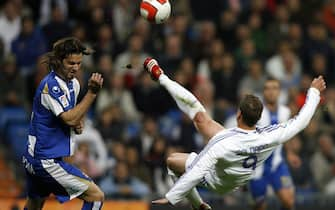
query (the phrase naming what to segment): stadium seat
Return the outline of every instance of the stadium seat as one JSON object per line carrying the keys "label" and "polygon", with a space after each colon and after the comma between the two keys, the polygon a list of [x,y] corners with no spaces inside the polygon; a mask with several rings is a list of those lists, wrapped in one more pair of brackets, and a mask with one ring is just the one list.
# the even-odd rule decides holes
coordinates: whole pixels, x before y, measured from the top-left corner
{"label": "stadium seat", "polygon": [[4,108],[0,108],[0,133],[3,134],[5,133],[5,129],[8,123],[12,122],[13,121],[26,121],[29,119],[28,115],[26,111],[23,107],[2,107]]}
{"label": "stadium seat", "polygon": [[29,122],[27,121],[18,121],[14,122],[14,121],[9,123],[6,127],[6,131],[5,135],[6,139],[9,144],[11,148],[13,153],[13,157],[18,161],[20,161],[24,152],[25,147],[28,136]]}

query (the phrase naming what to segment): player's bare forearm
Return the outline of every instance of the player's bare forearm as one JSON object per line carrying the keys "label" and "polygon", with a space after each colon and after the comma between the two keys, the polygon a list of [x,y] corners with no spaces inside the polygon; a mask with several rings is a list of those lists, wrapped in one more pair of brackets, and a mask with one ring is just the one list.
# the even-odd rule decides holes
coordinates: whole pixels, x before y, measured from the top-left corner
{"label": "player's bare forearm", "polygon": [[95,94],[88,92],[80,103],[78,104],[72,109],[62,113],[60,116],[63,121],[68,125],[73,127],[79,125],[84,116],[88,111],[91,105],[94,101],[96,97],[96,94]]}
{"label": "player's bare forearm", "polygon": [[197,112],[193,120],[193,122],[198,131],[202,134],[205,139],[205,143],[207,144],[209,140],[210,139],[216,134],[220,131],[224,129],[224,127],[217,122],[212,119],[206,112]]}
{"label": "player's bare forearm", "polygon": [[83,119],[85,115],[88,111],[91,105],[94,101],[97,95],[98,91],[102,88],[103,80],[101,74],[95,73],[94,72],[88,82],[88,91],[81,102],[78,104],[72,109],[62,113],[60,116],[63,121],[68,125],[73,127],[79,125],[81,120]]}

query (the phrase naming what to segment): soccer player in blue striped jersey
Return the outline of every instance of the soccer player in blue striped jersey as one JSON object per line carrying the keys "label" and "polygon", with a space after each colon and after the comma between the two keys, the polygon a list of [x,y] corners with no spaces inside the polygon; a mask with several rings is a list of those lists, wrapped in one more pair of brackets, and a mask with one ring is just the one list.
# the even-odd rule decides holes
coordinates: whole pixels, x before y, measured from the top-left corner
{"label": "soccer player in blue striped jersey", "polygon": [[42,210],[45,200],[52,192],[61,203],[77,197],[84,201],[82,210],[97,210],[101,209],[104,198],[104,194],[94,182],[86,175],[77,168],[70,164],[64,161],[64,158],[72,155],[74,151],[74,135],[82,133],[83,125],[83,119],[97,95],[103,84],[103,79],[101,75],[97,73],[93,73],[88,82],[88,90],[81,102],[77,104],[77,98],[80,88],[79,82],[75,77],[76,73],[80,70],[83,56],[92,53],[91,49],[87,48],[76,38],[69,37],[60,40],[55,43],[51,52],[45,54],[43,62],[48,66],[50,73],[42,80],[37,89],[34,97],[31,118],[28,140],[26,147],[26,151],[23,157],[23,163],[26,172],[27,188],[28,194],[25,206],[25,210]]}
{"label": "soccer player in blue striped jersey", "polygon": [[[266,161],[261,166],[256,168],[253,175],[253,179],[251,180],[249,185],[251,193],[255,202],[254,210],[266,210],[265,199],[268,186],[270,185],[278,197],[282,205],[281,209],[293,209],[294,205],[294,188],[293,184],[285,158],[283,154],[282,144],[274,150],[274,151]],[[264,84],[263,94],[264,108],[260,119],[257,124],[261,127],[282,123],[289,120],[291,114],[288,107],[279,103],[280,89],[280,81],[273,78],[268,78]]]}

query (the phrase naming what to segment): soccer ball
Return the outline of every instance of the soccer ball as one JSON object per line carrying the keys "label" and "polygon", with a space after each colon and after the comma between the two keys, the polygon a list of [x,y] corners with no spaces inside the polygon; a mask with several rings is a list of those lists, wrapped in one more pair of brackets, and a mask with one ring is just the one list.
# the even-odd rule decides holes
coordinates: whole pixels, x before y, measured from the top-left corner
{"label": "soccer ball", "polygon": [[140,13],[142,17],[153,23],[160,24],[164,22],[169,18],[171,11],[171,6],[169,1],[167,0],[142,0],[141,4],[140,5]]}

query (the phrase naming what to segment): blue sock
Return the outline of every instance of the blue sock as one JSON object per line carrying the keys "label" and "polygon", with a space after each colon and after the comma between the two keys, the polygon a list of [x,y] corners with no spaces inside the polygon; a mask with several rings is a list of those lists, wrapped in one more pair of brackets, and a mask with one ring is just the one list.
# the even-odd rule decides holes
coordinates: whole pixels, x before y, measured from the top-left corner
{"label": "blue sock", "polygon": [[82,210],[93,210],[94,207],[94,210],[97,209],[101,210],[103,203],[102,201],[89,202],[85,201],[84,202],[82,208]]}

